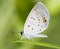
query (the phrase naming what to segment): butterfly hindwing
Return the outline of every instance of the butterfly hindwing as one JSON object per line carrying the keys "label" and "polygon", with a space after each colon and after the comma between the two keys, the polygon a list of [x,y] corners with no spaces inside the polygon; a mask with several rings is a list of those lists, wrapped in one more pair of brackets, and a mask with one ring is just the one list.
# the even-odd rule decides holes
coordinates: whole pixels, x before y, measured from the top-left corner
{"label": "butterfly hindwing", "polygon": [[33,8],[29,14],[25,23],[24,28],[24,33],[29,34],[35,34],[43,32],[48,26],[49,22],[49,17],[50,19],[49,14],[49,13],[46,7],[40,2],[38,2]]}

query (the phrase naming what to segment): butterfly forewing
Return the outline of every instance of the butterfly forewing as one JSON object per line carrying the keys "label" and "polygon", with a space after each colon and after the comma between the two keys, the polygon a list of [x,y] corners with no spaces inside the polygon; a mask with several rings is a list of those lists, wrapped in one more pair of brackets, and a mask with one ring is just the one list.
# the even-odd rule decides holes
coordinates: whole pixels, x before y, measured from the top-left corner
{"label": "butterfly forewing", "polygon": [[35,34],[43,32],[48,26],[49,22],[49,14],[47,8],[40,2],[38,2],[33,8],[29,14],[25,23],[24,28],[24,33],[29,34]]}

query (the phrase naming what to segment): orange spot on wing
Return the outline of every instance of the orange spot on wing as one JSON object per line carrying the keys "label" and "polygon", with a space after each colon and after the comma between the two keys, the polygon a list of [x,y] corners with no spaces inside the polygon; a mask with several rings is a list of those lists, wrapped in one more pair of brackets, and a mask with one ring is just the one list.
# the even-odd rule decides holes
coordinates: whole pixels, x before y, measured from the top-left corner
{"label": "orange spot on wing", "polygon": [[45,17],[42,16],[42,20],[44,24],[46,21],[47,21]]}

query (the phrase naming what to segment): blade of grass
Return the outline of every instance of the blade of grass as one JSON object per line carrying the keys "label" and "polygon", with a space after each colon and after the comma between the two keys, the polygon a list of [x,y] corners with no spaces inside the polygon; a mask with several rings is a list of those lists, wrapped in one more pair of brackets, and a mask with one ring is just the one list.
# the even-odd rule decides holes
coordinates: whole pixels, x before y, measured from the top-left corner
{"label": "blade of grass", "polygon": [[60,45],[50,44],[50,43],[38,42],[32,42],[28,41],[30,42],[26,41],[14,41],[14,43],[21,43],[19,42],[24,43],[36,45],[48,47],[53,48],[58,48],[56,49],[60,48]]}

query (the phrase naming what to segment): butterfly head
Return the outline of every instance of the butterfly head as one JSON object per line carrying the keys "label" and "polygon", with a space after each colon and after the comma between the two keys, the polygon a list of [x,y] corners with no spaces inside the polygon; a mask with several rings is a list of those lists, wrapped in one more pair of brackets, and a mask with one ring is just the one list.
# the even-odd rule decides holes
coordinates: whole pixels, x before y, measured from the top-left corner
{"label": "butterfly head", "polygon": [[20,33],[20,34],[22,37],[23,38],[30,39],[31,38],[29,34],[25,34],[22,30]]}
{"label": "butterfly head", "polygon": [[24,32],[22,30],[20,33],[21,37],[22,36]]}

